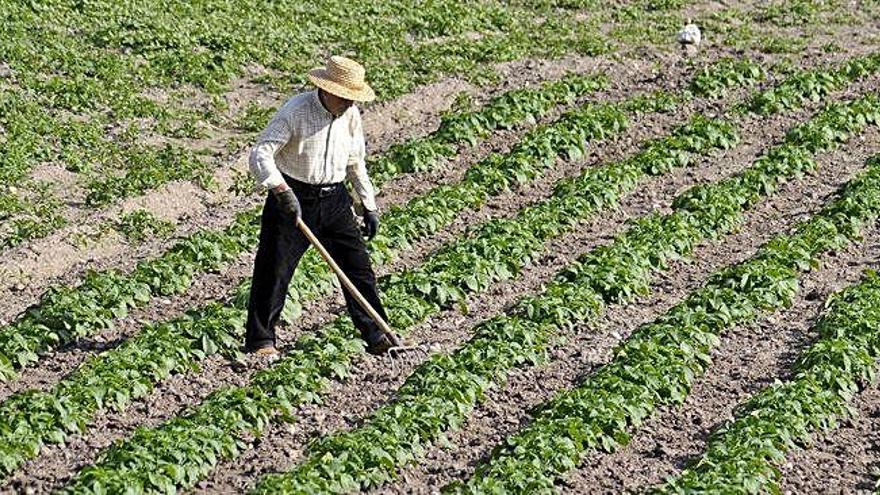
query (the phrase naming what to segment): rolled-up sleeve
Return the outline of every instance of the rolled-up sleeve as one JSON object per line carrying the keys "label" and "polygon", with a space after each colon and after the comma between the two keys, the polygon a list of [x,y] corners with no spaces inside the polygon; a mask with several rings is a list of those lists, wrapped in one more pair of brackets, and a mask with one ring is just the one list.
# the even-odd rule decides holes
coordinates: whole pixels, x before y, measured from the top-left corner
{"label": "rolled-up sleeve", "polygon": [[367,211],[375,211],[377,207],[375,200],[375,193],[373,185],[368,175],[365,159],[365,142],[360,114],[356,107],[353,110],[351,123],[352,143],[349,155],[346,174],[356,195],[355,199],[359,201]]}
{"label": "rolled-up sleeve", "polygon": [[292,126],[283,106],[273,117],[258,139],[249,156],[249,167],[252,174],[260,185],[267,188],[274,188],[284,183],[284,179],[275,161],[275,156],[279,149],[289,141],[292,133]]}

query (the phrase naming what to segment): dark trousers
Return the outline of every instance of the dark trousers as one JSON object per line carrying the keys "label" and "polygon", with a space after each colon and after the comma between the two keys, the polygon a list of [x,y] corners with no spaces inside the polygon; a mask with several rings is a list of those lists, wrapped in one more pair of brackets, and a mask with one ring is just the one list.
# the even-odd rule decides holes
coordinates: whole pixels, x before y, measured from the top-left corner
{"label": "dark trousers", "polygon": [[[283,308],[288,286],[299,261],[310,245],[308,240],[296,226],[293,218],[281,211],[274,195],[269,191],[262,214],[259,245],[255,261],[246,328],[246,350],[250,351],[275,345],[275,326]],[[312,230],[360,292],[387,322],[387,317],[378,295],[376,280],[361,232],[351,208],[352,200],[344,186],[339,184],[331,190],[320,191],[317,187],[301,183],[285,176],[285,179],[299,199],[302,209],[302,217],[307,226]],[[343,289],[347,308],[354,324],[368,344],[374,342],[383,335],[378,326],[360,307],[347,290]]]}

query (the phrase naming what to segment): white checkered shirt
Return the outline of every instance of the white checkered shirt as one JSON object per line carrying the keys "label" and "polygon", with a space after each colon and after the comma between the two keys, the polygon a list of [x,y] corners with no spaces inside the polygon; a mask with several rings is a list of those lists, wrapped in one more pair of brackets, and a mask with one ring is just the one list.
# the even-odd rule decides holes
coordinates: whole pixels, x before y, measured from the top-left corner
{"label": "white checkered shirt", "polygon": [[340,116],[335,118],[322,104],[316,90],[297,95],[288,100],[276,113],[258,138],[249,158],[250,170],[263,187],[273,188],[284,183],[282,173],[302,182],[313,184],[328,184],[341,182],[347,178],[351,183],[358,201],[368,210],[376,210],[374,189],[367,173],[365,161],[365,144],[361,116],[357,107],[353,105]]}

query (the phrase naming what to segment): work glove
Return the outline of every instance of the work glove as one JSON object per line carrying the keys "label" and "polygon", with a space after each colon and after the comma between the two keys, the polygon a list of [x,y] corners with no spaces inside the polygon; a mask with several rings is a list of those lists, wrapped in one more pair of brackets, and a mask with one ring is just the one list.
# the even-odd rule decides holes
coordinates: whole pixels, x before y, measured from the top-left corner
{"label": "work glove", "polygon": [[364,220],[363,234],[371,241],[378,231],[379,223],[379,216],[377,211],[373,211],[365,210],[363,218]]}
{"label": "work glove", "polygon": [[281,211],[290,216],[296,221],[301,216],[301,206],[296,196],[292,190],[288,188],[280,192],[273,191],[278,202]]}

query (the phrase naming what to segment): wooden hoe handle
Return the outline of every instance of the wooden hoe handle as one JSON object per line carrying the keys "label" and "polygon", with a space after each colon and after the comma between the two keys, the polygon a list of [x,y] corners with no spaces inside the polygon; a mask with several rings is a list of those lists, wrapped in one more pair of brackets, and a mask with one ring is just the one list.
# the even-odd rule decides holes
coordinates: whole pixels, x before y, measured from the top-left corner
{"label": "wooden hoe handle", "polygon": [[337,276],[343,285],[355,299],[359,305],[379,326],[386,334],[393,334],[392,330],[384,320],[354,285],[331,256],[330,254],[300,217],[297,217],[297,226],[330,266]]}

